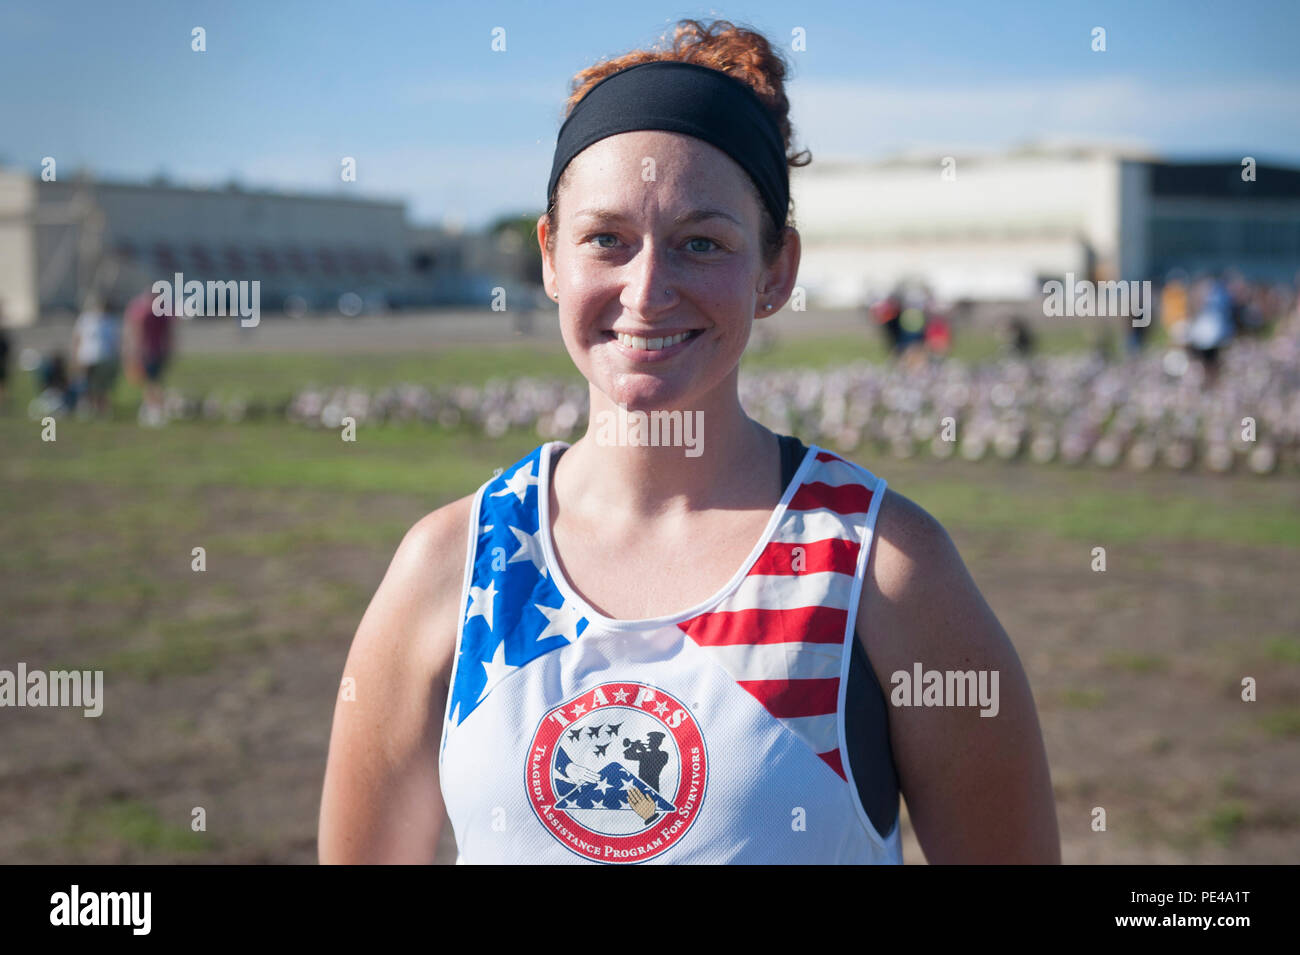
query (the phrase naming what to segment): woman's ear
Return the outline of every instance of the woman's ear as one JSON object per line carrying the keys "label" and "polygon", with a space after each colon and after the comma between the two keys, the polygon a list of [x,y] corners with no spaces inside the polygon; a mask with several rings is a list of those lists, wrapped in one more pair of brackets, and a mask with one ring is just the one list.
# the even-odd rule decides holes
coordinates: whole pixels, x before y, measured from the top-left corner
{"label": "woman's ear", "polygon": [[548,296],[553,299],[557,298],[556,275],[553,261],[548,246],[548,241],[551,225],[549,215],[544,213],[538,219],[536,232],[542,259],[543,284]]}

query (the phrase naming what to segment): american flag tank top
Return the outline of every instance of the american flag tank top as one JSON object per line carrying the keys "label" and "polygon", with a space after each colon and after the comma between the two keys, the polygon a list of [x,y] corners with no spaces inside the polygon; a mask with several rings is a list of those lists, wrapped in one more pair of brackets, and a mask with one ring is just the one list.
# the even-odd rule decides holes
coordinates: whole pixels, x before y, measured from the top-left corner
{"label": "american flag tank top", "polygon": [[545,443],[478,489],[472,508],[454,666],[440,747],[440,786],[461,863],[752,864],[902,863],[896,807],[888,836],[882,837],[865,810],[852,771],[846,752],[846,694],[858,603],[885,482],[860,466],[815,446],[807,449],[759,541],[733,578],[708,601],[673,616],[631,621],[611,619],[590,608],[558,571],[550,534],[549,484],[553,459],[569,445],[557,441]]}

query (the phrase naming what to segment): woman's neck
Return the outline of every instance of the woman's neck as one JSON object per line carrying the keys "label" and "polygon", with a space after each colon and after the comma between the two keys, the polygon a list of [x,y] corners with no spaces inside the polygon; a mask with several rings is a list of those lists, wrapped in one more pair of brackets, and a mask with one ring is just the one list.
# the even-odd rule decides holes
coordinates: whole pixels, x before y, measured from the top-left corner
{"label": "woman's neck", "polygon": [[775,434],[745,414],[733,387],[724,390],[724,397],[690,409],[665,409],[639,413],[623,409],[594,388],[587,433],[565,452],[555,473],[563,472],[564,499],[580,502],[584,513],[616,513],[634,519],[717,507],[740,508],[767,508],[779,500],[779,445]]}

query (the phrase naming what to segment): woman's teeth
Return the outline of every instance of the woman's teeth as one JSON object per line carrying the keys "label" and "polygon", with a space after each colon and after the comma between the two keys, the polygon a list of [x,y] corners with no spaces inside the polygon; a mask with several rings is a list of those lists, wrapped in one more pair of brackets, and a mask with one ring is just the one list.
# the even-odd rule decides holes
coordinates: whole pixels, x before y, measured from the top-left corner
{"label": "woman's teeth", "polygon": [[641,350],[659,350],[676,344],[691,336],[692,332],[686,332],[667,337],[647,338],[635,336],[623,333],[617,333],[618,341],[626,347]]}

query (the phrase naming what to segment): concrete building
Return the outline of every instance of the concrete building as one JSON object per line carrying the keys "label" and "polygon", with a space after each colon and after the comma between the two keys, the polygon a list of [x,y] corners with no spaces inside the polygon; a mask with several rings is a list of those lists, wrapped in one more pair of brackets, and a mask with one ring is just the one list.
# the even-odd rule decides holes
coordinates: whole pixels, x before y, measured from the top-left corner
{"label": "concrete building", "polygon": [[1042,282],[1073,272],[1077,278],[1160,279],[1174,266],[1194,270],[1234,266],[1250,276],[1291,280],[1300,268],[1300,169],[1256,165],[1248,182],[1241,162],[1173,163],[1113,149],[1026,149],[978,157],[927,157],[868,163],[816,162],[791,173],[796,218],[804,246],[799,280],[814,304],[845,308],[884,293],[903,280],[923,281],[942,299],[978,301],[1024,301],[1041,296]]}
{"label": "concrete building", "polygon": [[90,293],[108,299],[129,297],[180,271],[186,280],[260,280],[261,306],[265,311],[334,311],[346,292],[356,293],[365,309],[487,301],[483,288],[492,286],[492,275],[471,275],[467,269],[510,265],[489,237],[409,224],[404,203],[345,197],[246,190],[184,188],[157,182],[146,184],[105,182],[83,177],[47,182],[27,173],[0,170],[0,297],[7,325],[29,325],[42,317],[77,311]]}

